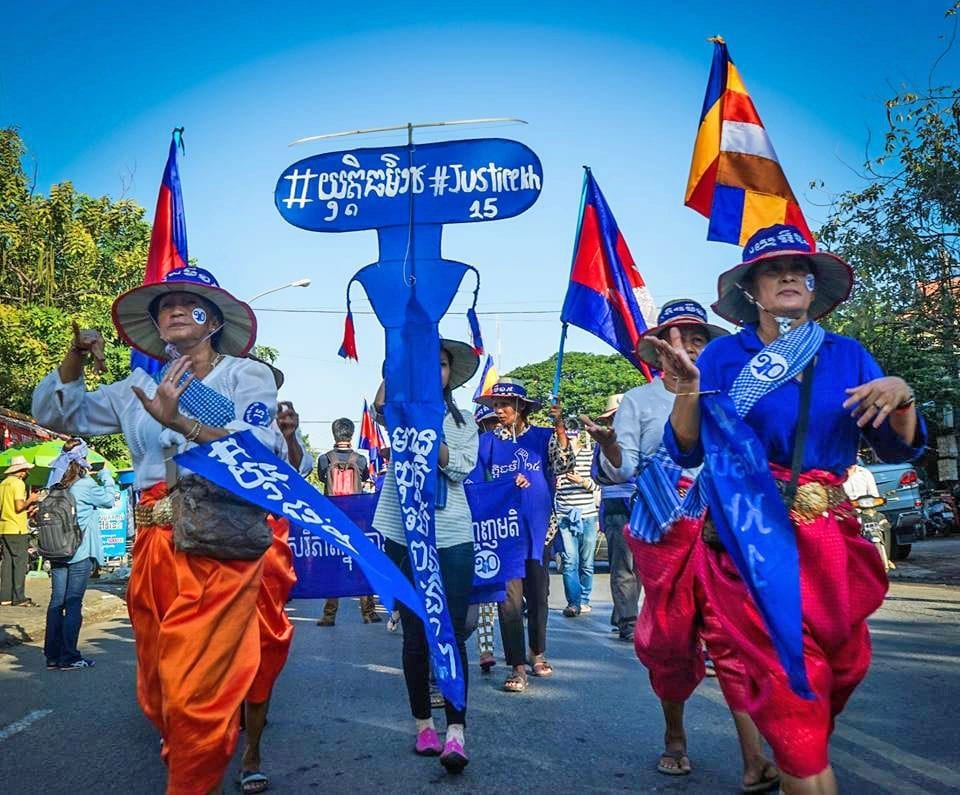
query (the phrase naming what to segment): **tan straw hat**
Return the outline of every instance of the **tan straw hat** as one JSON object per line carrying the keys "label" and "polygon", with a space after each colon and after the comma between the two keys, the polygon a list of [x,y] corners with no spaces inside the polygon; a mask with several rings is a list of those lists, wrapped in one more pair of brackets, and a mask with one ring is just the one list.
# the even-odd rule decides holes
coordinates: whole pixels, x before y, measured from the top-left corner
{"label": "tan straw hat", "polygon": [[605,420],[611,418],[619,408],[624,396],[622,393],[612,395],[608,396],[604,412],[597,416],[596,420]]}
{"label": "tan straw hat", "polygon": [[11,458],[10,464],[8,466],[4,471],[4,475],[9,475],[24,471],[28,471],[34,468],[34,464],[28,462],[25,457],[21,455],[18,455]]}

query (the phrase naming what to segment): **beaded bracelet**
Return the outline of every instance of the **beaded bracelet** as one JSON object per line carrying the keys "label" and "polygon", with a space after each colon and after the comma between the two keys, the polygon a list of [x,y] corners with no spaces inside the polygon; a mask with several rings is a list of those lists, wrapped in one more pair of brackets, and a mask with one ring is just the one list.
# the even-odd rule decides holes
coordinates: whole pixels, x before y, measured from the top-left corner
{"label": "beaded bracelet", "polygon": [[191,428],[185,435],[185,440],[192,442],[196,440],[199,436],[202,429],[202,422],[199,420],[195,420],[195,424]]}

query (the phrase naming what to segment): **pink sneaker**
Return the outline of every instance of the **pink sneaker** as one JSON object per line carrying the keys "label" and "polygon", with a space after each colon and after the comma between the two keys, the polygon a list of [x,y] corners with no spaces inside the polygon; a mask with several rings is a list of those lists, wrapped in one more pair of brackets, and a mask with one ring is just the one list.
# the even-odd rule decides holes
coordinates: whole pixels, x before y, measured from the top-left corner
{"label": "pink sneaker", "polygon": [[449,773],[456,774],[461,773],[468,763],[469,759],[462,745],[456,740],[448,740],[445,745],[439,761]]}
{"label": "pink sneaker", "polygon": [[422,756],[435,756],[440,755],[443,748],[435,728],[426,728],[417,733],[415,748],[415,753]]}

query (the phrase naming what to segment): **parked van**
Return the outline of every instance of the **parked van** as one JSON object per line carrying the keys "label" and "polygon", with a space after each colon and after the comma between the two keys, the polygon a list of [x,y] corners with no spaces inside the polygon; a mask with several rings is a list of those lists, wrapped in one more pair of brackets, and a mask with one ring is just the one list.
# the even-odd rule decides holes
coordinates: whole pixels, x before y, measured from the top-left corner
{"label": "parked van", "polygon": [[920,495],[918,476],[912,464],[870,464],[865,467],[873,473],[880,495],[886,498],[886,504],[879,509],[886,517],[892,529],[891,537],[887,541],[887,555],[892,560],[902,560],[907,558],[911,550],[912,543],[922,538],[923,528],[922,503]]}

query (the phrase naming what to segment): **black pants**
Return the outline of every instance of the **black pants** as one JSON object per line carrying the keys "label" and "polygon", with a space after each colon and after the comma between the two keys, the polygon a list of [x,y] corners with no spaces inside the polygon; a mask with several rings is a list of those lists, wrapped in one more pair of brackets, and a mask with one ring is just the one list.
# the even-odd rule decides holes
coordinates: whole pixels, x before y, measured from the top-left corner
{"label": "black pants", "polygon": [[603,529],[607,539],[611,595],[614,607],[611,619],[611,623],[622,631],[631,631],[636,621],[641,587],[635,572],[632,552],[623,534],[623,528],[629,520],[629,515],[626,500],[619,498],[608,498],[603,501]]}
{"label": "black pants", "polygon": [[507,583],[505,600],[498,605],[502,641],[508,666],[518,666],[526,663],[526,651],[524,645],[523,604],[525,598],[527,610],[527,628],[530,651],[535,655],[544,654],[546,645],[546,632],[548,613],[549,572],[545,563],[527,559],[524,578],[511,580]]}
{"label": "black pants", "polygon": [[0,601],[22,602],[25,598],[25,580],[28,567],[28,554],[29,534],[1,534],[0,540],[2,540],[3,554],[2,564],[0,564]]}
{"label": "black pants", "polygon": [[[458,710],[448,701],[444,701],[447,724],[465,724],[468,663],[465,643],[468,636],[466,621],[474,574],[474,552],[472,543],[463,543],[438,550],[441,575],[456,640],[465,692],[464,709]],[[429,684],[430,678],[430,662],[428,645],[423,623],[417,615],[403,604],[397,602],[403,630],[402,662],[411,710],[415,719],[428,719],[431,715]],[[410,560],[406,546],[386,538],[384,551],[398,566],[406,577],[412,581]]]}

